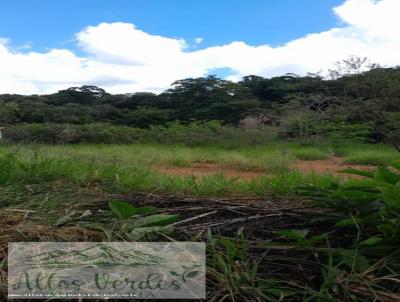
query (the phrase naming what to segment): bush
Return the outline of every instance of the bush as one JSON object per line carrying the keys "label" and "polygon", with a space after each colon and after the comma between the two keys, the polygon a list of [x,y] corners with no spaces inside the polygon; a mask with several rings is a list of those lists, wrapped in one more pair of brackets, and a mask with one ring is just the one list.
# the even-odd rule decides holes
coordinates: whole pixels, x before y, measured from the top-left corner
{"label": "bush", "polygon": [[189,146],[212,145],[231,147],[265,144],[273,139],[275,135],[273,129],[244,129],[228,126],[223,126],[217,121],[203,123],[195,122],[185,125],[178,122],[171,123],[166,126],[152,126],[148,129],[135,128],[126,126],[117,126],[106,124],[92,124],[82,125],[60,124],[23,124],[6,127],[3,131],[3,137],[10,142],[27,143],[41,143],[56,144],[79,143],[96,143],[117,144],[150,143],[181,144]]}
{"label": "bush", "polygon": [[321,139],[333,141],[341,141],[345,140],[362,143],[377,143],[382,141],[382,137],[376,133],[371,126],[366,123],[353,123],[332,121],[328,121],[325,123],[317,123],[311,119],[307,121],[303,121],[303,126],[301,127],[296,123],[290,123],[280,130],[279,137],[284,139],[289,138],[300,139],[305,142],[316,142]]}
{"label": "bush", "polygon": [[12,142],[27,143],[47,143],[54,144],[77,143],[105,143],[109,144],[114,143],[134,143],[144,136],[144,130],[121,126],[113,126],[106,124],[71,125],[69,124],[26,124],[7,127],[3,130],[4,138]]}
{"label": "bush", "polygon": [[275,131],[272,129],[246,129],[223,125],[218,121],[212,121],[208,122],[195,122],[185,125],[178,122],[169,123],[167,126],[154,126],[149,129],[149,137],[153,138],[158,143],[179,143],[189,146],[212,145],[231,147],[255,145],[264,144],[272,140],[275,136]]}

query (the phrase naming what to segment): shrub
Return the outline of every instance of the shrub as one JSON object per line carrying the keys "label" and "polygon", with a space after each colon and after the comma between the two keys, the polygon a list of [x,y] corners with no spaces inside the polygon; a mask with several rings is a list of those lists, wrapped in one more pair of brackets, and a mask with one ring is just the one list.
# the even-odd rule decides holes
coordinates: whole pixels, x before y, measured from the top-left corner
{"label": "shrub", "polygon": [[133,143],[145,136],[142,129],[120,126],[113,126],[106,124],[93,124],[81,125],[59,124],[26,124],[7,127],[3,130],[4,138],[12,142],[27,143],[49,143],[53,144],[76,143],[81,143],[85,142],[90,143]]}
{"label": "shrub", "polygon": [[346,140],[354,142],[367,143],[376,143],[382,141],[382,137],[374,131],[370,125],[366,123],[354,123],[332,121],[328,121],[325,123],[317,123],[312,120],[303,121],[302,128],[298,124],[300,123],[288,123],[285,127],[280,129],[279,137],[284,138],[293,138],[300,139],[305,142],[316,142],[321,139],[324,139],[332,141],[341,141]]}
{"label": "shrub", "polygon": [[78,143],[95,143],[118,144],[147,143],[183,144],[189,146],[212,145],[217,145],[231,147],[264,144],[272,140],[274,136],[274,129],[243,129],[230,126],[222,126],[217,120],[205,123],[195,122],[185,125],[178,122],[171,123],[166,126],[152,126],[148,129],[135,128],[126,126],[116,126],[108,124],[89,124],[83,125],[61,124],[23,124],[11,126],[4,129],[3,133],[5,139],[12,142],[25,143],[44,143],[55,144]]}
{"label": "shrub", "polygon": [[264,144],[271,141],[275,136],[275,132],[273,128],[265,129],[246,129],[223,125],[218,121],[211,121],[207,122],[194,122],[185,125],[178,122],[169,123],[167,126],[155,126],[150,128],[149,133],[149,137],[153,138],[158,143],[179,143],[190,146],[211,145],[230,147],[234,147]]}

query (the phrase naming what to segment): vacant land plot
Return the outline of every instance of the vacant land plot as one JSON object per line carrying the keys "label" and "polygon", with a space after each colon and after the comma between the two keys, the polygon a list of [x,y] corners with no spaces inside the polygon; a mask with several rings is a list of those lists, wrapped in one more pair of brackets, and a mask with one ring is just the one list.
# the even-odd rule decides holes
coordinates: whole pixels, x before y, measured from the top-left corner
{"label": "vacant land plot", "polygon": [[[352,215],[359,215],[364,209],[357,209],[359,200],[379,200],[380,193],[375,188],[362,192],[335,192],[347,179],[338,171],[349,168],[362,170],[345,185],[358,188],[362,179],[374,176],[367,173],[381,165],[400,160],[399,154],[386,145],[326,145],[311,147],[285,143],[275,143],[270,145],[236,149],[209,147],[190,147],[167,145],[70,145],[58,146],[36,145],[0,145],[0,275],[3,295],[6,282],[6,242],[17,241],[199,240],[208,242],[208,299],[218,301],[227,297],[231,300],[241,301],[250,297],[249,301],[300,301],[305,296],[312,301],[322,301],[332,293],[331,288],[340,287],[338,296],[355,295],[371,298],[370,288],[393,288],[388,297],[377,291],[383,302],[397,297],[396,276],[390,274],[391,264],[379,266],[379,272],[367,258],[360,258],[358,250],[380,241],[382,237],[360,228],[356,247],[350,242],[355,229],[347,229],[352,223],[343,212],[334,216],[324,207],[311,207],[312,194],[304,195],[303,190],[312,188],[319,195],[327,194],[333,198],[343,198],[344,203],[332,203],[347,206]],[[171,226],[149,226],[130,229],[128,233],[125,228],[141,218],[136,216],[121,222],[114,216],[108,205],[113,200],[123,201],[135,207],[152,206],[158,209],[158,219],[175,219]],[[387,187],[398,178],[382,169],[376,179],[362,185],[388,182]],[[329,279],[328,274],[337,269],[336,262],[345,278],[353,278],[351,285],[336,279]],[[364,270],[371,279],[367,286],[357,278]],[[393,219],[389,214],[390,219],[385,219],[385,232],[390,232]],[[354,218],[355,223],[362,224],[365,220]],[[384,278],[390,279],[389,284],[382,285]],[[352,262],[349,269],[342,267],[348,265],[349,258]]]}

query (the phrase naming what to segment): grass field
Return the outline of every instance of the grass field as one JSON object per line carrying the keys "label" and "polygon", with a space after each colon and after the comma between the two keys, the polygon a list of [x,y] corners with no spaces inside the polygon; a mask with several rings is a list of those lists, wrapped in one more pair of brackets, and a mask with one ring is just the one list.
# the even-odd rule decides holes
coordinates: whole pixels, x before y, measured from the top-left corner
{"label": "grass field", "polygon": [[[340,182],[340,174],[333,175],[327,171],[301,171],[295,163],[301,161],[307,168],[315,161],[321,166],[333,156],[340,157],[344,164],[367,164],[372,165],[387,164],[400,158],[399,154],[388,146],[380,145],[360,145],[336,146],[325,145],[313,147],[284,143],[275,143],[270,145],[236,149],[229,149],[210,147],[189,147],[174,145],[6,145],[0,145],[0,185],[4,196],[4,190],[12,192],[13,187],[32,185],[46,186],[55,183],[62,184],[66,183],[81,187],[96,187],[107,193],[131,193],[144,192],[165,195],[208,196],[240,196],[247,197],[254,196],[287,197],[296,196],[295,188],[306,184],[324,187],[333,182]],[[212,164],[217,168],[197,177],[190,175],[190,167]],[[158,171],[160,167],[168,167],[189,168],[186,174],[167,175]],[[239,176],[246,171],[258,172],[250,179],[244,179]],[[236,172],[235,176],[224,175],[224,171],[229,169]],[[344,168],[332,166],[337,169]]]}
{"label": "grass field", "polygon": [[[125,199],[145,193],[143,200],[152,196],[162,196],[214,198],[231,198],[275,200],[279,199],[274,207],[279,205],[285,214],[286,201],[290,202],[290,208],[301,207],[304,199],[298,189],[310,186],[322,191],[337,187],[346,181],[341,174],[318,170],[313,172],[303,167],[331,165],[332,169],[348,167],[365,167],[366,171],[378,165],[386,165],[400,160],[400,155],[389,146],[352,144],[338,146],[326,144],[318,146],[304,146],[293,143],[275,143],[269,145],[235,149],[216,147],[188,147],[175,145],[0,145],[0,221],[0,256],[5,254],[6,242],[22,240],[57,240],[66,241],[95,240],[129,240],[113,228],[110,232],[118,237],[107,237],[101,232],[84,228],[80,223],[86,220],[84,213],[90,212],[89,220],[111,222],[110,212],[105,206],[110,199]],[[254,295],[251,301],[279,301],[279,294],[286,297],[306,295],[313,301],[340,301],[326,299],[330,297],[336,281],[324,279],[328,284],[317,282],[321,287],[317,291],[311,287],[304,289],[273,279],[265,279],[265,270],[255,267],[257,262],[247,262],[249,250],[233,251],[228,240],[243,240],[243,247],[251,243],[239,233],[243,226],[234,233],[227,233],[230,239],[215,237],[202,238],[208,242],[211,249],[209,273],[211,277],[235,302],[247,295]],[[294,240],[291,244],[310,247],[314,239],[296,237],[291,233],[283,232],[280,236]],[[259,288],[258,282],[266,282],[273,288],[281,290],[277,296],[271,292],[271,300],[265,299],[265,288]],[[232,259],[240,259],[248,272],[253,271],[255,276],[239,275]],[[210,167],[214,167],[205,174],[189,175],[199,167]],[[324,229],[328,223],[321,226],[306,226],[311,233]],[[165,167],[173,168],[179,173],[172,175],[162,172]],[[324,274],[334,274],[335,267],[327,266]],[[263,228],[275,228],[274,224],[267,226],[268,220],[262,220]],[[253,173],[251,178],[243,178],[241,173]],[[279,222],[269,222],[277,225],[286,219],[284,214]],[[253,233],[251,224],[246,226],[247,232]],[[224,171],[234,171],[236,176],[228,175]],[[290,210],[287,215],[291,220],[294,214]],[[277,231],[267,233],[275,238]],[[179,174],[186,168],[189,174]],[[220,295],[219,291],[213,291],[212,295]],[[231,277],[229,286],[224,281]],[[326,294],[323,286],[329,287]],[[0,263],[0,276],[3,271]],[[334,239],[330,244],[337,244]]]}
{"label": "grass field", "polygon": [[[322,185],[324,182],[337,181],[337,177],[325,173],[321,175],[299,171],[294,164],[298,160],[308,161],[329,159],[333,155],[341,156],[344,162],[355,164],[382,164],[399,159],[399,155],[389,147],[381,145],[366,145],[306,147],[293,144],[276,143],[270,145],[236,149],[230,149],[207,147],[189,147],[169,145],[66,145],[62,146],[28,145],[4,145],[0,146],[1,162],[0,183],[5,184],[29,184],[56,181],[68,181],[80,185],[96,183],[106,190],[113,192],[151,192],[161,194],[200,195],[216,196],[237,194],[271,196],[290,196],[293,192],[293,187],[305,183]],[[215,164],[220,168],[204,176],[195,178],[188,175],[165,175],[157,171],[157,167],[190,167],[196,164]],[[235,169],[240,177],[240,171],[251,171],[260,172],[251,180],[245,181],[239,177],[223,177],[224,169]]]}
{"label": "grass field", "polygon": [[98,164],[114,164],[118,166],[142,166],[146,167],[157,166],[168,166],[187,167],[197,163],[213,163],[225,168],[234,168],[239,170],[260,171],[272,174],[289,171],[292,163],[297,160],[325,160],[333,156],[342,157],[344,162],[354,164],[376,165],[389,163],[394,160],[398,160],[399,156],[397,151],[387,145],[371,145],[353,144],[336,146],[327,144],[311,147],[285,143],[272,143],[264,146],[255,146],[248,148],[237,148],[233,149],[213,147],[188,147],[176,145],[60,145],[56,146],[48,145],[22,145],[0,146],[0,152],[3,154],[12,152],[18,154],[18,158],[29,159],[34,155],[53,159],[83,162],[94,162]]}

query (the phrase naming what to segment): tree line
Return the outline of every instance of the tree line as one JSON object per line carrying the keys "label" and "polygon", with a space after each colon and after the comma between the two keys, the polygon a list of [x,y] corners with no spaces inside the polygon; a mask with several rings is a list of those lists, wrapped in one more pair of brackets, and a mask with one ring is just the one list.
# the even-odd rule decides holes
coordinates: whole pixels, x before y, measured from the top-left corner
{"label": "tree line", "polygon": [[398,140],[400,124],[400,67],[383,68],[377,65],[367,65],[367,59],[351,58],[337,64],[336,69],[331,71],[329,77],[323,77],[319,74],[310,74],[303,76],[291,74],[270,78],[251,75],[236,83],[212,76],[185,79],[174,82],[169,89],[158,95],[147,92],[139,92],[131,94],[110,94],[101,88],[93,86],[72,87],[53,94],[24,96],[15,94],[0,94],[0,125],[49,123],[72,124],[81,125],[95,123],[104,123],[142,128],[158,125],[164,125],[176,121],[183,123],[218,120],[223,124],[237,126],[244,117],[264,115],[268,116],[268,124],[281,128],[286,137],[315,138],[317,133],[327,131],[326,127],[343,128],[341,132],[368,131],[369,139],[378,141],[386,139],[390,141]]}

